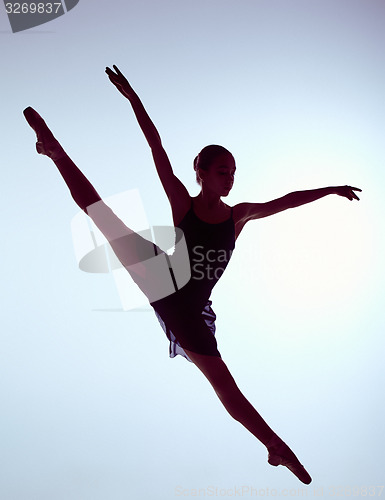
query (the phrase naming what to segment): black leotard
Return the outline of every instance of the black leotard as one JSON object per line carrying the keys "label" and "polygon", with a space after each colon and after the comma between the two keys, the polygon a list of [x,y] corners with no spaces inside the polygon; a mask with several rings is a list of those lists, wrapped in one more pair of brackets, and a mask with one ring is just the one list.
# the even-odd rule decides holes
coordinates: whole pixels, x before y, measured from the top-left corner
{"label": "black leotard", "polygon": [[176,292],[160,300],[151,303],[162,327],[170,341],[170,358],[180,354],[189,359],[182,349],[184,348],[200,354],[220,356],[214,335],[216,315],[210,307],[212,303],[209,299],[212,289],[223,273],[229,261],[235,245],[235,231],[232,208],[230,218],[220,223],[214,224],[205,222],[196,216],[193,206],[193,200],[191,200],[191,207],[178,226],[183,230],[188,249],[191,271],[191,277],[187,284]]}

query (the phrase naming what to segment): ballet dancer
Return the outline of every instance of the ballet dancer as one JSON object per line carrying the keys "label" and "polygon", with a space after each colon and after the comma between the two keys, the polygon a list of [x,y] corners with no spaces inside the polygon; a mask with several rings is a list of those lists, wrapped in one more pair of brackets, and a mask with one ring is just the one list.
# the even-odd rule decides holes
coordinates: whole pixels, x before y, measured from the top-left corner
{"label": "ballet dancer", "polygon": [[[191,277],[187,284],[169,295],[155,300],[149,300],[170,342],[170,356],[182,355],[198,367],[211,384],[216,394],[230,415],[247,429],[268,449],[268,464],[285,466],[301,481],[307,485],[312,481],[310,476],[291,449],[270,427],[240,391],[219,352],[214,334],[215,330],[215,316],[209,299],[212,289],[223,273],[230,259],[236,240],[247,222],[309,203],[329,195],[339,195],[350,200],[359,199],[355,192],[361,189],[349,186],[326,187],[318,189],[294,192],[265,203],[241,203],[231,207],[222,201],[233,187],[236,165],[232,154],[224,147],[215,145],[205,146],[194,161],[194,170],[202,191],[195,197],[191,197],[183,184],[175,175],[157,130],[136,93],[119,69],[114,65],[114,70],[107,67],[106,72],[111,82],[130,103],[139,125],[151,149],[157,172],[171,206],[174,225],[182,230],[187,244]],[[24,111],[25,118],[37,135],[36,151],[52,159],[70,190],[72,196],[80,208],[88,214],[105,235],[118,258],[145,294],[150,297],[148,282],[154,277],[141,262],[146,261],[145,254],[162,253],[160,248],[135,233],[124,224],[101,199],[95,189],[69,157],[39,114],[29,106]]]}

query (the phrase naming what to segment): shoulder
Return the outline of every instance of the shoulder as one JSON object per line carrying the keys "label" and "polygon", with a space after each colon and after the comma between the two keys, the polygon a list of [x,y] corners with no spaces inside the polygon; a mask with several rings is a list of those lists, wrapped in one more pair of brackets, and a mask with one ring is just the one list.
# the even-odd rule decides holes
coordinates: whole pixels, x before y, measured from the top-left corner
{"label": "shoulder", "polygon": [[233,217],[235,222],[241,222],[245,223],[249,220],[251,215],[253,212],[253,206],[258,204],[252,203],[243,202],[235,205],[232,207],[233,211]]}
{"label": "shoulder", "polygon": [[238,237],[243,228],[248,221],[259,218],[263,217],[263,208],[264,204],[258,203],[252,203],[245,202],[232,206],[233,213],[233,217],[235,228],[236,233],[236,237]]}
{"label": "shoulder", "polygon": [[255,203],[243,202],[245,203],[240,203],[234,206],[233,209],[234,217],[236,217],[238,221],[242,221],[245,223],[250,220],[264,217],[268,215],[268,211],[270,203]]}

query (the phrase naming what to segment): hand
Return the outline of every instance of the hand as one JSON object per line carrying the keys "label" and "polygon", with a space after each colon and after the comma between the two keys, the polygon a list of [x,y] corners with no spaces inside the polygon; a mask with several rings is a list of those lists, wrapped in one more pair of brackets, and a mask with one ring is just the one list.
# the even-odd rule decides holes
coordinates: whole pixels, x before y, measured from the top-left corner
{"label": "hand", "polygon": [[117,66],[113,65],[115,72],[108,67],[107,67],[105,71],[107,74],[110,80],[115,86],[125,97],[129,99],[135,96],[135,93],[128,81],[120,71]]}
{"label": "hand", "polygon": [[359,191],[359,192],[363,191],[361,189],[349,186],[340,186],[335,188],[335,194],[345,197],[351,201],[354,199],[359,200],[358,196],[356,195],[354,191]]}

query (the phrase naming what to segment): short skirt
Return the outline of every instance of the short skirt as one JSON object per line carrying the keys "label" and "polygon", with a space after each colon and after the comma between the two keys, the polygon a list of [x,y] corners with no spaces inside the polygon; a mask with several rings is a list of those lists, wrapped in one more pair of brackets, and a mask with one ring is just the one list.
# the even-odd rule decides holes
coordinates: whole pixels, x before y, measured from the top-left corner
{"label": "short skirt", "polygon": [[169,351],[169,355],[172,359],[179,354],[191,362],[191,360],[184,350],[185,349],[201,354],[221,357],[217,347],[217,343],[215,337],[215,325],[216,315],[211,307],[212,301],[208,300],[203,309],[199,309],[189,306],[175,304],[172,308],[162,305],[156,304],[151,304],[153,307],[160,324],[170,342]]}

